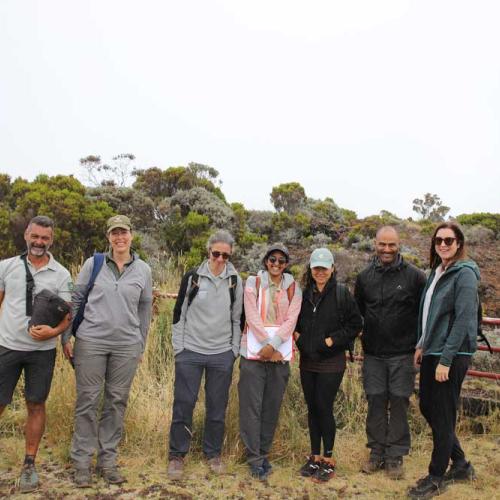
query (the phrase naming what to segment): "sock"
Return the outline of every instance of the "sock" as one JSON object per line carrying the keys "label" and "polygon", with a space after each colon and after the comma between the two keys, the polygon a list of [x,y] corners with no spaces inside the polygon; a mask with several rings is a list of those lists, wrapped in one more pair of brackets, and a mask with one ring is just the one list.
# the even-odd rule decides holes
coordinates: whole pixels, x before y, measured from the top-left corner
{"label": "sock", "polygon": [[25,465],[34,465],[35,463],[35,455],[25,455],[24,464]]}

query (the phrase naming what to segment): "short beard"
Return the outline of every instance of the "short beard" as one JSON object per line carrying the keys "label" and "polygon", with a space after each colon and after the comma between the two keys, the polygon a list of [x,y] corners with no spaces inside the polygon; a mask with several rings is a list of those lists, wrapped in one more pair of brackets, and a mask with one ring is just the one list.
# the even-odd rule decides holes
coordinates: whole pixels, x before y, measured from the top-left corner
{"label": "short beard", "polygon": [[46,255],[50,247],[49,245],[42,247],[44,248],[38,247],[36,247],[32,245],[28,245],[28,253],[33,256],[36,257],[42,257]]}

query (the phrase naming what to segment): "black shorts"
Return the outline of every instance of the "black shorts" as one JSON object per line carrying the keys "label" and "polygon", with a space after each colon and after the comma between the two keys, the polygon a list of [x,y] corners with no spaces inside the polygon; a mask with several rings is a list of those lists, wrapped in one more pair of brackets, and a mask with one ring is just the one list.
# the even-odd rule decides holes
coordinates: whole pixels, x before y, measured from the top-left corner
{"label": "black shorts", "polygon": [[0,405],[4,406],[11,403],[13,394],[18,381],[23,370],[25,379],[25,398],[27,402],[38,403],[42,403],[46,401],[50,390],[54,369],[56,354],[56,349],[33,351],[21,351],[11,350],[4,347],[0,346]]}

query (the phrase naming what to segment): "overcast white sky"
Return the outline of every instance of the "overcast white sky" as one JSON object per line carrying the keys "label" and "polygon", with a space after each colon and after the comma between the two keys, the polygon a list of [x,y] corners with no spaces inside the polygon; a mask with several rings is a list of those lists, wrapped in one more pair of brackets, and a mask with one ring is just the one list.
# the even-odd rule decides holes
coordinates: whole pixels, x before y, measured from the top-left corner
{"label": "overcast white sky", "polygon": [[247,208],[270,209],[270,188],[283,182],[299,181],[310,198],[333,197],[338,204],[365,216],[385,209],[402,216],[412,216],[412,199],[428,192],[437,193],[454,214],[482,211],[500,212],[500,1],[408,0],[247,0],[0,0],[0,172],[31,179],[38,173],[80,174],[78,159],[89,154],[101,155],[105,162],[118,153],[134,153],[139,167],[187,165],[191,160],[218,168],[228,201],[242,201]]}

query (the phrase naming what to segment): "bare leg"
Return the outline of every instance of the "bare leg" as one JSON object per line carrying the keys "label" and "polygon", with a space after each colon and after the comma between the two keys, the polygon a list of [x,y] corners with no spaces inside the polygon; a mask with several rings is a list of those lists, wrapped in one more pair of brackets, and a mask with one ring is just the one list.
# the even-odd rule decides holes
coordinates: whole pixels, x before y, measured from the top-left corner
{"label": "bare leg", "polygon": [[45,403],[38,403],[26,402],[27,406],[28,414],[25,430],[26,455],[36,456],[40,442],[44,432],[46,416]]}
{"label": "bare leg", "polygon": [[0,405],[0,416],[1,416],[6,406],[4,405]]}

